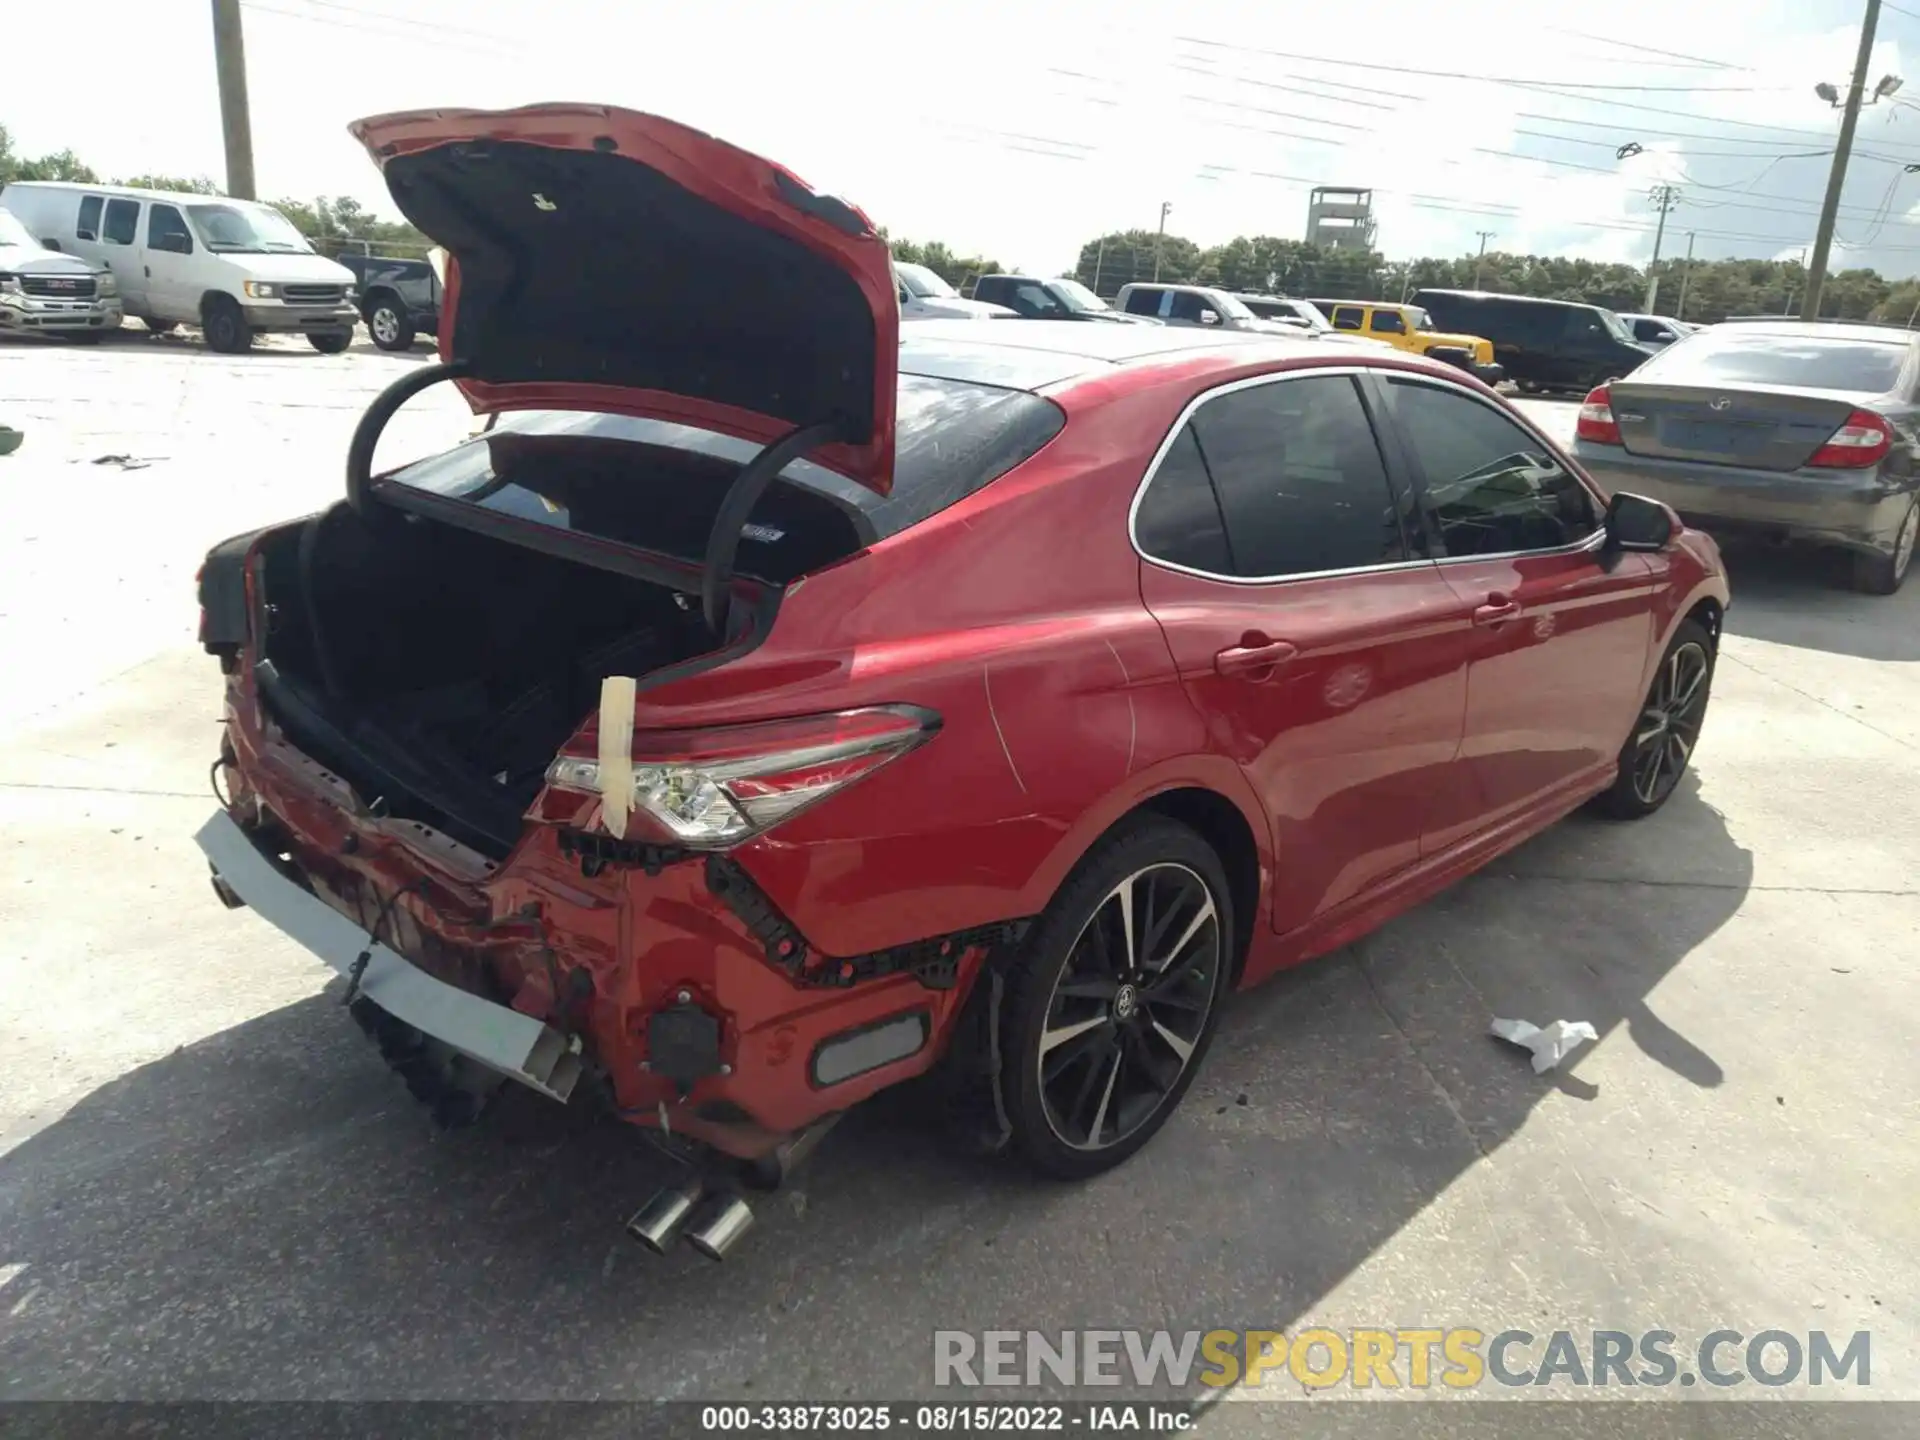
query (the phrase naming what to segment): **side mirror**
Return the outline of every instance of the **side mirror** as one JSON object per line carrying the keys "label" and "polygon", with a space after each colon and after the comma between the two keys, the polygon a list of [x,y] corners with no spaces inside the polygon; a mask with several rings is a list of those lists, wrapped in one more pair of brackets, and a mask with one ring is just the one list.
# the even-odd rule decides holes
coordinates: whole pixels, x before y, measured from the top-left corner
{"label": "side mirror", "polygon": [[1605,523],[1608,546],[1618,551],[1633,552],[1657,552],[1667,548],[1680,527],[1677,515],[1670,507],[1659,501],[1630,493],[1616,493],[1609,502]]}
{"label": "side mirror", "polygon": [[1220,323],[1220,318],[1217,313],[1211,310],[1201,310],[1198,317],[1202,325],[1216,325]]}

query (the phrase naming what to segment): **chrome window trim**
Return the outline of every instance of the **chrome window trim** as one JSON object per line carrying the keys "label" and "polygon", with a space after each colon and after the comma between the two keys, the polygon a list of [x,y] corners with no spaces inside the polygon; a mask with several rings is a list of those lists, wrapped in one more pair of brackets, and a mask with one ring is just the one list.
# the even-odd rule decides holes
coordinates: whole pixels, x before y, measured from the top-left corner
{"label": "chrome window trim", "polygon": [[[1367,575],[1474,562],[1484,562],[1532,556],[1568,555],[1600,547],[1606,537],[1604,522],[1587,537],[1560,547],[1432,558],[1417,558],[1353,567],[1255,577],[1225,575],[1149,556],[1137,538],[1137,514],[1144,496],[1177,437],[1201,407],[1215,398],[1266,385],[1327,376],[1399,378],[1459,394],[1516,423],[1540,444],[1594,500],[1596,512],[1604,516],[1605,504],[1579,472],[1566,466],[1556,447],[1524,416],[1487,403],[1485,398],[1445,377],[1385,366],[1340,365],[1303,367],[1228,381],[1200,393],[1185,405],[1155,451],[1131,501],[1126,524],[1130,545],[1140,560],[1164,570],[1226,584],[1264,586],[1356,575]],[[1383,448],[1382,465],[1387,463]]]}

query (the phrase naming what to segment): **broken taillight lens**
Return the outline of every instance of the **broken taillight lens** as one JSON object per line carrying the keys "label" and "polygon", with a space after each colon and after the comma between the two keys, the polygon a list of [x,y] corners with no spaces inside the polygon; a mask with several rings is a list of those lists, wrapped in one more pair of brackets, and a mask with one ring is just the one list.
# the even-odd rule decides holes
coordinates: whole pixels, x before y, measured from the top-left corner
{"label": "broken taillight lens", "polygon": [[[881,706],[792,719],[690,730],[638,731],[633,736],[632,808],[676,843],[694,849],[726,849],[762,833],[872,773],[929,739],[939,728],[938,716],[915,706]],[[599,763],[595,759],[563,754],[549,766],[546,783],[559,790],[602,795]]]}

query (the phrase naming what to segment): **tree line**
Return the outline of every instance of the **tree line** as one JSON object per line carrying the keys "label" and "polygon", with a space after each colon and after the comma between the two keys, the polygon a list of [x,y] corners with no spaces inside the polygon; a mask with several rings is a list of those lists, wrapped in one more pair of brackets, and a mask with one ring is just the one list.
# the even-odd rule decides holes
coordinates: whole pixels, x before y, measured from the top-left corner
{"label": "tree line", "polygon": [[[1650,273],[1645,268],[1574,257],[1491,252],[1483,256],[1431,257],[1395,262],[1374,251],[1338,250],[1271,235],[1240,236],[1208,248],[1185,237],[1132,229],[1096,237],[1081,247],[1073,276],[1109,300],[1128,282],[1153,280],[1214,285],[1234,291],[1316,297],[1400,300],[1421,288],[1467,288],[1591,303],[1627,313],[1641,310]],[[1687,320],[1708,323],[1739,315],[1797,313],[1807,276],[1799,261],[1663,259],[1651,271],[1660,280],[1655,312],[1680,315]],[[271,201],[322,253],[337,253],[347,240],[363,240],[382,249],[424,256],[431,242],[409,223],[382,218],[349,196]],[[1822,294],[1822,315],[1835,318],[1884,320],[1908,326],[1920,321],[1920,276],[1896,281],[1859,267],[1829,274]],[[47,179],[101,184],[101,177],[70,149],[35,157],[19,155],[5,127],[0,125],[0,182]],[[996,259],[957,251],[943,241],[888,240],[895,259],[924,265],[964,291],[978,275],[1004,269]],[[220,188],[209,178],[140,174],[112,182],[142,188],[219,195]]]}

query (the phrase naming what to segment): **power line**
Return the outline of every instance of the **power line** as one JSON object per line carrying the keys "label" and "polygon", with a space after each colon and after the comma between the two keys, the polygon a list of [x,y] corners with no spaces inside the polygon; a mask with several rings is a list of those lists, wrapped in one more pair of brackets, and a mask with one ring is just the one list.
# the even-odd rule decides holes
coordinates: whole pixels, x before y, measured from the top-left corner
{"label": "power line", "polygon": [[[1499,77],[1341,59],[1238,45],[1198,37],[1176,36],[1177,42],[1239,53],[1250,53],[1301,62],[1432,78],[1450,79],[1500,85],[1537,86],[1540,82],[1510,77]],[[1788,87],[1717,87],[1690,85],[1628,85],[1586,82],[1552,82],[1562,89],[1654,93],[1781,93]]]}
{"label": "power line", "polygon": [[1668,57],[1692,63],[1702,68],[1753,73],[1752,68],[1723,61],[1694,56],[1609,37],[1597,36],[1562,29],[1557,32],[1594,43],[1614,46],[1646,54]]}
{"label": "power line", "polygon": [[[350,21],[312,13],[278,8],[261,3],[257,0],[240,0],[242,7],[250,12],[393,39],[427,43],[430,38],[414,31],[378,26],[362,21]],[[512,52],[505,47],[509,42],[501,41],[502,48],[489,48],[455,39],[432,40],[435,47],[453,49],[497,59],[508,58]]]}

